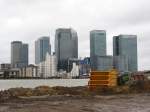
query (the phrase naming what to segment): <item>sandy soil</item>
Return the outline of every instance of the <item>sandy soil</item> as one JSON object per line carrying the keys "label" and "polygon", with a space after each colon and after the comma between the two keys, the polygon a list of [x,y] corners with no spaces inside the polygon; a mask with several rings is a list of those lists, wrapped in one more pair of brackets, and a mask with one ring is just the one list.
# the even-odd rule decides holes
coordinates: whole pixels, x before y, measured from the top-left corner
{"label": "sandy soil", "polygon": [[18,99],[14,99],[3,102],[0,103],[0,112],[150,112],[150,94],[140,94],[132,95],[134,94],[130,95],[118,95],[100,96],[88,97],[84,98],[79,96],[47,96],[37,97],[39,98],[33,97],[27,98],[23,97]]}

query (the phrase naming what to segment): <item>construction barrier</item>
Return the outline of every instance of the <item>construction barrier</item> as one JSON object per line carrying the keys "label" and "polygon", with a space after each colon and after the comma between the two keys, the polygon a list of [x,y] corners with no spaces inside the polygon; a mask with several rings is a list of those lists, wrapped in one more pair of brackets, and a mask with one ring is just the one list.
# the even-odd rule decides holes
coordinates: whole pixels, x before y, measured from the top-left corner
{"label": "construction barrier", "polygon": [[109,71],[91,71],[90,80],[88,83],[89,89],[91,90],[102,87],[112,87],[117,86],[117,80],[118,72],[116,70],[113,70]]}

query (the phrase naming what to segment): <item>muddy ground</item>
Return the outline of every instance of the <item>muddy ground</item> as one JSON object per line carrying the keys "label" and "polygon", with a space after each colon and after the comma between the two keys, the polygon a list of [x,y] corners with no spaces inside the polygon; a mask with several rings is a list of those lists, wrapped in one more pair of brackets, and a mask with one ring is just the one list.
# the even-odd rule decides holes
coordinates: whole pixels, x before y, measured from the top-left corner
{"label": "muddy ground", "polygon": [[79,96],[63,95],[57,95],[49,96],[23,97],[11,99],[5,101],[0,103],[0,112],[150,112],[150,94],[126,94],[124,95],[106,95],[108,96],[102,95],[104,96],[99,95],[93,96],[83,97]]}

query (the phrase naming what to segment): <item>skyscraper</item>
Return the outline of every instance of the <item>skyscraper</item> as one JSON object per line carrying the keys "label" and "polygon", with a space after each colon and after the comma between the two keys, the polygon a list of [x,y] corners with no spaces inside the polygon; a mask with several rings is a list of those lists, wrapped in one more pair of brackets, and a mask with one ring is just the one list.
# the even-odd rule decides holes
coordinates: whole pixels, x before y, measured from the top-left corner
{"label": "skyscraper", "polygon": [[68,62],[69,58],[78,58],[78,39],[77,32],[70,28],[66,29],[68,28],[60,28],[56,30],[55,39],[55,51],[57,59],[58,70],[62,69],[63,70],[68,71],[66,72],[70,71],[68,69]]}
{"label": "skyscraper", "polygon": [[106,56],[106,31],[104,30],[92,30],[90,33],[90,53],[91,63],[91,67],[93,70],[95,65],[94,64],[94,57],[97,56]]}
{"label": "skyscraper", "polygon": [[126,58],[128,61],[128,70],[132,72],[133,71],[137,71],[138,69],[137,53],[137,36],[135,35],[120,35],[118,36],[114,36],[113,39],[113,55],[116,56],[122,56],[126,57]]}
{"label": "skyscraper", "polygon": [[45,61],[46,55],[47,53],[51,54],[51,50],[50,39],[49,37],[43,37],[39,38],[36,42],[35,40],[35,64],[39,64],[40,62]]}
{"label": "skyscraper", "polygon": [[11,42],[11,64],[12,68],[19,68],[24,67],[28,65],[28,44],[24,44],[20,41],[15,41]]}
{"label": "skyscraper", "polygon": [[24,66],[27,66],[28,64],[28,44],[22,44],[22,60],[24,64]]}

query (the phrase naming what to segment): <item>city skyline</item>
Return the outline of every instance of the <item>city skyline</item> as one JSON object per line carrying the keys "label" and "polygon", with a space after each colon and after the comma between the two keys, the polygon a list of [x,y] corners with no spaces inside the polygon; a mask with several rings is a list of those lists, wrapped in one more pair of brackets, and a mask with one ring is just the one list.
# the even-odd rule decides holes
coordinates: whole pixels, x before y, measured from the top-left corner
{"label": "city skyline", "polygon": [[[96,34],[101,33],[105,33],[105,37],[104,35],[105,38],[107,42],[107,36],[106,35],[107,35],[105,30],[101,30],[97,29],[98,30],[93,30],[89,31],[90,35],[92,33],[98,33]],[[68,29],[73,30],[70,28],[57,28],[55,33],[55,37],[57,34],[57,30],[61,30],[59,31],[64,30],[65,31],[66,30],[70,30]],[[35,44],[36,46],[36,43],[37,41],[42,39],[43,38],[49,38],[50,39],[51,38],[47,36],[43,36],[39,38],[35,41],[34,45]],[[133,35],[129,34],[131,35],[127,34],[121,34],[118,36],[122,35],[129,36],[135,36],[137,35]],[[107,45],[105,45],[105,50],[106,50],[104,55],[107,55]],[[48,41],[49,43],[50,48],[49,46],[49,48],[51,49],[51,45],[50,40]],[[56,52],[54,48],[54,50],[52,53],[50,49],[50,51],[51,53],[52,54]],[[17,40],[16,41],[17,42],[21,42],[23,41]],[[37,64],[34,62],[32,63],[28,63],[31,64]],[[89,35],[89,41],[91,37]],[[36,56],[35,58],[34,56],[34,60],[36,60]],[[117,36],[113,36],[113,40],[114,38],[115,37]],[[100,52],[99,53],[101,52],[101,50],[96,53]],[[113,57],[113,53],[111,54]],[[102,43],[105,44],[105,43],[106,42]],[[100,49],[102,47],[101,45]],[[33,48],[35,49],[37,47]],[[11,41],[14,42],[15,42],[15,41]],[[34,55],[35,56],[36,52]],[[28,56],[30,55],[29,53]],[[90,58],[90,53],[89,55]],[[108,55],[110,56],[109,53]],[[88,57],[88,56],[84,56],[87,57]],[[7,62],[10,63],[12,62]],[[23,45],[25,45],[24,43]],[[111,51],[113,52],[113,50]],[[46,51],[45,53],[47,53]],[[82,58],[84,58],[83,56]],[[113,49],[113,46],[112,47]]]}
{"label": "city skyline", "polygon": [[[139,1],[141,0],[135,0],[129,1],[131,0],[122,1],[116,0],[115,2],[111,0],[104,0],[100,1],[98,0],[94,1],[86,0],[81,1],[77,0],[62,0],[61,2],[57,0],[55,1],[49,1],[47,0],[41,4],[40,0],[34,1],[24,1],[23,3],[16,0],[12,2],[7,0],[1,0],[0,3],[1,8],[6,11],[1,10],[1,16],[0,14],[1,19],[0,26],[1,31],[0,34],[0,45],[4,47],[0,48],[1,55],[0,53],[0,63],[6,62],[10,62],[10,42],[12,41],[19,40],[29,44],[29,50],[30,50],[29,54],[30,63],[34,63],[34,42],[38,37],[43,36],[50,36],[52,44],[54,41],[55,29],[62,27],[72,27],[77,31],[79,39],[79,57],[90,56],[89,37],[89,31],[96,29],[101,30],[106,30],[107,34],[107,46],[108,46],[107,50],[107,54],[112,55],[112,40],[113,36],[121,34],[132,34],[138,36],[138,42],[139,70],[150,69],[150,63],[149,59],[150,53],[150,48],[144,46],[148,46],[150,42],[149,35],[150,21],[149,23],[150,18],[148,13],[150,10],[148,5],[149,1],[145,0]],[[57,12],[52,13],[54,9]],[[54,52],[54,43],[53,46],[53,50]],[[5,10],[8,6],[8,10]],[[62,13],[65,16],[61,16]],[[134,2],[136,3],[133,7]],[[40,13],[40,17],[38,16]]]}

